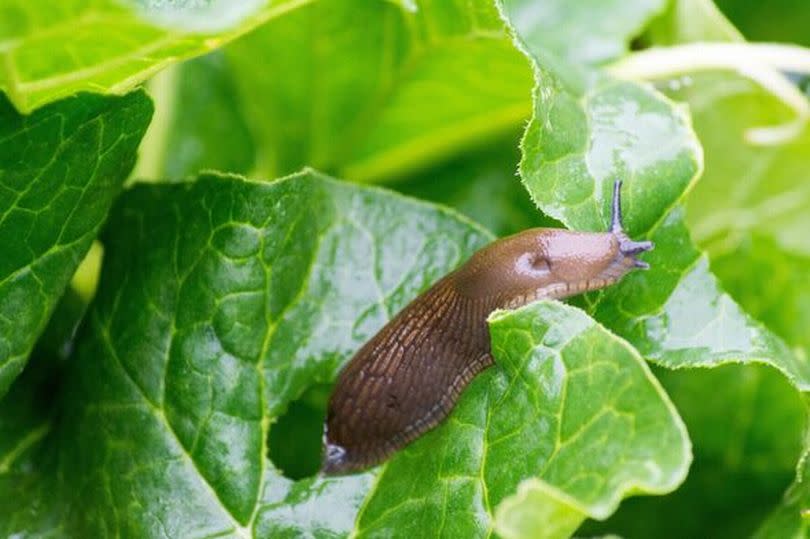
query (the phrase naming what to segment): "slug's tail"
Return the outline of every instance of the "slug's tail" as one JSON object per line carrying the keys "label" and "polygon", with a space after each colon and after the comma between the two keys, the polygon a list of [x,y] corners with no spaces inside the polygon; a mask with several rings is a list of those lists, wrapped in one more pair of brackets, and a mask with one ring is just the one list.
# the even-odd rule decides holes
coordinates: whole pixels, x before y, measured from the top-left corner
{"label": "slug's tail", "polygon": [[[655,247],[652,241],[634,241],[628,237],[623,228],[621,206],[621,191],[622,181],[617,178],[614,183],[613,193],[612,212],[610,232],[618,238],[620,250],[623,255],[632,257],[643,252],[650,251]],[[637,268],[648,269],[650,265],[640,260],[634,259],[634,264]]]}
{"label": "slug's tail", "polygon": [[345,448],[328,442],[324,432],[324,442],[325,452],[322,463],[321,472],[326,475],[334,475],[351,471],[351,467],[347,461]]}

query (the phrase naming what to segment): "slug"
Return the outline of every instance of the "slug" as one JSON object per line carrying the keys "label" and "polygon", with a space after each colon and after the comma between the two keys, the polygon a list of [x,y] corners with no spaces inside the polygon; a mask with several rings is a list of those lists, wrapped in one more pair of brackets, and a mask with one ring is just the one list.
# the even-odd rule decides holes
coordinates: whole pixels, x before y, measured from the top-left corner
{"label": "slug", "polygon": [[609,286],[635,268],[649,268],[647,264],[637,259],[637,254],[653,249],[651,241],[634,242],[623,232],[620,202],[621,180],[614,183],[611,229],[603,233],[576,232],[563,229],[533,228],[496,241],[478,251],[464,264],[440,280],[410,303],[357,352],[340,374],[328,405],[324,437],[325,451],[322,470],[326,475],[359,471],[377,464],[439,423],[449,414],[462,391],[477,374],[493,364],[486,317],[494,310],[515,308],[539,299],[559,299]]}

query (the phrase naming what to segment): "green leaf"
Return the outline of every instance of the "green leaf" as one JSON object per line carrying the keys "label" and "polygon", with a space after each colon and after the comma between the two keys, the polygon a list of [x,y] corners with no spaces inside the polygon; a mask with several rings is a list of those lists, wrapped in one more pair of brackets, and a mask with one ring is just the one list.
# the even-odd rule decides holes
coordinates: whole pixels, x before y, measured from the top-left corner
{"label": "green leaf", "polygon": [[[656,250],[645,257],[653,269],[629,275],[620,284],[581,302],[603,324],[632,343],[646,357],[670,368],[718,366],[729,362],[764,363],[781,370],[800,391],[810,387],[810,369],[805,358],[796,355],[767,328],[744,312],[724,291],[709,270],[708,260],[693,245],[678,203],[702,170],[702,154],[685,111],[646,85],[612,81],[603,74],[558,62],[559,51],[538,33],[517,32],[538,70],[534,115],[524,139],[521,171],[525,184],[541,209],[575,229],[605,230],[609,211],[609,194],[613,176],[625,179],[624,204],[630,236],[645,234],[656,243]],[[786,459],[770,460],[770,469],[751,472],[712,464],[712,451],[703,452],[709,429],[701,426],[699,413],[687,409],[686,417],[699,448],[694,480],[685,484],[685,493],[660,502],[649,500],[635,502],[646,512],[633,512],[633,503],[615,521],[635,524],[618,527],[620,531],[643,536],[670,533],[673,528],[643,528],[656,522],[648,517],[665,506],[667,515],[680,508],[681,518],[674,527],[688,536],[704,532],[724,511],[733,516],[754,498],[759,509],[729,528],[750,532],[787,477]],[[741,138],[728,137],[727,119],[716,116],[707,123],[722,136],[723,149],[707,147],[707,170],[735,184],[715,187],[718,198],[703,201],[707,209],[715,213],[737,188],[746,193],[750,182],[738,182],[739,175],[713,169],[712,159],[739,163]],[[715,482],[741,480],[751,498],[726,506],[726,500],[713,500],[703,492],[716,490]],[[775,402],[775,414],[789,439],[801,422],[801,415],[788,399]],[[766,461],[779,451],[779,442],[768,429],[751,428],[765,449]],[[779,231],[787,241],[806,228],[798,212],[785,217],[790,224]],[[689,88],[702,105],[715,111],[711,93]],[[709,396],[719,386],[708,376],[694,375]],[[677,33],[676,23],[670,20],[670,39],[686,39],[687,33]],[[724,30],[718,21],[703,20],[707,29]],[[732,124],[750,120],[738,110]],[[747,174],[756,173],[750,162],[739,165]],[[785,114],[780,116],[755,125],[784,122]],[[792,443],[787,462],[796,455],[796,437]],[[745,374],[733,374],[729,382],[744,380]],[[615,527],[595,528],[596,532],[616,531]],[[507,15],[517,16],[506,2]],[[754,454],[743,445],[741,455]],[[693,394],[691,402],[706,402]],[[782,396],[786,385],[776,386]],[[754,367],[745,367],[738,372],[745,373]],[[689,6],[679,2],[680,10]]]}
{"label": "green leaf", "polygon": [[[768,518],[754,536],[758,539],[805,538],[810,532],[810,514],[808,514],[808,505],[810,505],[810,481],[807,476],[810,471],[807,456],[807,448],[799,463],[797,469],[797,478],[785,494],[781,504]],[[810,440],[805,440],[805,448],[810,447]],[[805,395],[805,403],[808,404],[807,399]]]}
{"label": "green leaf", "polygon": [[802,0],[775,0],[765,3],[754,0],[717,0],[718,5],[737,27],[751,40],[793,42],[810,47],[810,37],[807,32],[807,22],[810,15],[810,5]]}
{"label": "green leaf", "polygon": [[771,236],[788,251],[810,256],[810,239],[805,232],[810,226],[810,173],[806,165],[807,148],[810,143],[810,128],[806,125],[795,137],[782,144],[764,146],[747,143],[745,132],[752,127],[777,125],[791,119],[793,113],[781,102],[748,79],[726,73],[714,72],[691,76],[691,84],[672,93],[673,97],[690,103],[696,128],[706,151],[706,174],[690,196],[688,203],[688,219],[696,240],[714,255],[734,250],[752,232]]}
{"label": "green leaf", "polygon": [[625,179],[622,195],[625,212],[625,225],[631,235],[648,231],[677,200],[688,184],[696,178],[702,165],[702,155],[684,110],[676,106],[649,88],[630,82],[612,81],[600,76],[593,86],[582,94],[574,92],[557,82],[551,74],[541,70],[539,86],[535,94],[535,113],[524,136],[521,172],[525,185],[540,209],[573,228],[587,230],[607,230],[610,217],[610,199],[614,179]]}
{"label": "green leaf", "polygon": [[23,368],[36,339],[45,327],[51,313],[97,233],[135,160],[136,150],[151,116],[151,102],[141,91],[119,98],[83,95],[48,106],[30,116],[20,116],[5,99],[0,102],[0,243],[3,247],[3,255],[0,259],[0,397]]}
{"label": "green leaf", "polygon": [[657,46],[706,41],[743,41],[742,35],[723,15],[712,0],[672,0],[665,11],[650,24],[642,38],[643,42]]}
{"label": "green leaf", "polygon": [[721,287],[716,277],[710,273],[708,259],[692,246],[683,222],[681,210],[676,210],[652,231],[651,237],[656,244],[656,249],[647,259],[652,266],[650,271],[631,275],[617,286],[604,292],[591,305],[596,317],[632,342],[644,356],[670,368],[714,366],[730,362],[767,363],[781,371],[802,391],[810,387],[810,365],[794,355],[786,345],[759,322],[751,318]]}
{"label": "green leaf", "polygon": [[517,177],[517,168],[520,158],[519,146],[520,134],[514,133],[509,136],[458,156],[422,172],[407,176],[395,185],[396,189],[405,194],[447,205],[456,209],[500,236],[510,235],[531,227],[546,226],[560,226],[557,222],[539,212]]}
{"label": "green leaf", "polygon": [[626,501],[618,512],[604,523],[590,523],[577,533],[583,536],[613,533],[625,537],[707,537],[732,539],[751,536],[781,499],[785,489],[795,474],[796,462],[802,450],[802,433],[806,418],[805,406],[800,395],[783,376],[770,367],[758,365],[727,365],[710,369],[654,370],[685,421],[693,443],[695,458],[685,483],[674,493],[661,497],[634,498]]}
{"label": "green leaf", "polygon": [[561,0],[538,2],[530,0],[504,0],[503,5],[509,20],[513,26],[519,39],[526,44],[531,54],[547,54],[563,61],[570,66],[581,65],[596,65],[619,57],[628,51],[630,40],[639,35],[652,17],[662,12],[667,4],[666,0],[633,0],[629,1],[611,0],[606,1],[590,0],[574,4]]}
{"label": "green leaf", "polygon": [[[810,284],[807,277],[810,273],[810,259],[787,251],[771,237],[754,233],[731,252],[717,257],[711,264],[729,290],[745,308],[794,347],[794,355],[805,364],[810,353],[810,343],[806,329],[810,319]],[[810,503],[810,490],[806,466],[810,445],[806,440],[803,455],[799,460],[794,483],[783,497],[782,502],[758,530],[757,537],[806,537],[808,527],[806,509]],[[803,425],[789,425],[771,420],[770,424],[782,425],[782,430],[789,436],[794,433],[798,437]],[[785,409],[784,401],[770,400],[766,408],[770,410]],[[776,444],[785,434],[774,434],[771,443]],[[772,475],[776,475],[775,466],[770,466],[768,470]],[[803,412],[806,419],[808,410],[805,405]],[[764,421],[756,422],[762,425],[769,423]],[[804,400],[808,399],[805,387]]]}
{"label": "green leaf", "polygon": [[507,539],[524,537],[549,538],[566,538],[572,536],[582,522],[584,514],[580,509],[576,501],[541,480],[532,479],[521,482],[517,494],[505,500],[499,508],[497,519],[497,530],[499,535]]}
{"label": "green leaf", "polygon": [[141,156],[133,175],[140,180],[180,180],[193,177],[205,170],[218,170],[246,174],[254,168],[256,160],[256,147],[236,94],[236,87],[227,60],[221,50],[164,70],[151,80],[149,87],[156,104],[155,118],[146,136]]}
{"label": "green leaf", "polygon": [[233,67],[245,113],[257,142],[259,174],[272,177],[310,165],[348,179],[377,181],[402,175],[444,158],[472,145],[512,131],[528,117],[530,110],[531,71],[524,57],[514,48],[492,3],[487,0],[458,3],[439,1],[420,2],[417,10],[405,10],[391,2],[356,2],[342,0],[313,3],[283,18],[276,19],[225,49]]}
{"label": "green leaf", "polygon": [[[605,230],[609,221],[609,201],[614,179],[620,178],[628,181],[623,191],[627,230],[632,234],[647,231],[675,202],[686,187],[700,173],[702,154],[685,110],[676,106],[648,86],[617,80],[579,64],[562,64],[559,59],[576,55],[552,38],[546,30],[549,23],[533,16],[531,10],[519,0],[506,0],[502,6],[536,71],[533,114],[522,143],[523,156],[520,172],[527,189],[540,209],[569,227],[587,230]],[[604,9],[626,9],[633,5],[645,16],[632,25],[613,28],[603,36],[603,57],[609,58],[624,50],[636,27],[647,21],[654,14],[643,0],[632,3],[618,2],[602,3]],[[583,33],[591,20],[586,12],[576,11],[563,29]],[[562,10],[565,2],[552,2],[556,10]]]}
{"label": "green leaf", "polygon": [[[424,528],[455,537],[483,536],[492,528],[507,537],[565,537],[587,516],[603,519],[613,512],[623,497],[632,493],[660,493],[672,490],[683,480],[691,457],[688,438],[682,422],[646,364],[633,348],[610,333],[578,309],[555,302],[539,302],[515,311],[494,313],[490,318],[491,344],[498,365],[479,376],[464,393],[448,421],[395,456],[383,471],[359,517],[356,531],[359,536],[373,536],[395,528],[402,535],[419,535]],[[534,510],[544,511],[549,520],[539,520]]]}
{"label": "green leaf", "polygon": [[[741,536],[752,532],[789,480],[799,452],[806,407],[774,366],[800,389],[807,390],[807,245],[802,184],[806,131],[786,146],[748,148],[747,128],[783,124],[794,113],[728,73],[666,81],[661,88],[689,85],[673,96],[724,114],[694,125],[707,147],[707,185],[696,184],[704,159],[686,110],[648,85],[615,80],[598,67],[633,47],[739,37],[707,0],[635,0],[586,3],[507,1],[504,11],[531,63],[513,48],[496,9],[484,0],[455,4],[406,0],[363,4],[338,0],[302,7],[219,53],[165,72],[150,84],[160,107],[137,174],[160,181],[181,179],[209,167],[276,175],[312,162],[354,180],[394,180],[407,193],[452,205],[501,233],[552,221],[531,210],[531,200],[567,227],[605,230],[612,180],[621,176],[628,232],[656,241],[649,272],[635,272],[618,286],[573,301],[585,310],[547,302],[492,317],[492,336],[497,365],[476,379],[449,420],[377,470],[343,478],[310,478],[318,452],[326,391],[342,363],[399,308],[492,236],[456,214],[385,192],[336,183],[309,171],[271,183],[207,174],[194,184],[140,186],[125,194],[106,230],[107,252],[99,292],[69,360],[62,361],[79,313],[56,312],[24,371],[0,402],[0,535],[177,537],[214,535],[272,537],[365,535],[567,537],[585,520],[609,518],[626,495],[670,492],[684,479],[690,445],[681,420],[642,358],[670,367],[715,367],[658,373],[694,436],[696,461],[689,479],[675,494],[628,503],[601,527],[582,527],[580,534],[617,531],[633,536]],[[9,69],[53,70],[41,76],[55,88],[11,97],[30,104],[85,87],[114,92],[176,59],[201,53],[304,1],[261,6],[256,2],[130,0],[146,18],[136,18],[124,4],[77,0],[39,15],[38,3],[0,8],[0,55],[5,54],[0,82],[14,92]],[[810,493],[802,460],[796,483],[759,533],[776,538],[802,534]],[[739,191],[759,172],[777,178],[771,190],[755,186],[768,211]],[[523,143],[521,172],[529,193],[519,192],[513,132],[531,115]],[[700,238],[709,258],[693,245],[688,226],[707,227],[712,233]],[[705,206],[692,197],[688,221],[681,204],[688,192],[706,197]],[[150,35],[161,42],[153,55],[140,55]],[[28,160],[15,149],[12,171],[23,171]],[[109,205],[105,194],[88,188],[88,198]],[[532,66],[538,81],[529,101]],[[16,233],[2,247],[20,245]],[[49,299],[52,308],[67,281]]]}
{"label": "green leaf", "polygon": [[[206,176],[193,183],[135,187],[122,197],[104,234],[106,256],[99,290],[69,364],[53,424],[33,463],[0,476],[0,493],[25,484],[25,497],[2,497],[0,519],[3,535],[45,533],[84,537],[107,533],[143,537],[229,534],[280,537],[314,533],[345,534],[374,474],[294,482],[281,476],[267,458],[267,436],[275,419],[311,385],[331,381],[340,367],[368,337],[409,300],[491,238],[489,234],[451,212],[374,189],[353,187],[306,171],[269,184],[224,176]],[[16,408],[3,400],[0,418]]]}
{"label": "green leaf", "polygon": [[784,250],[771,236],[762,236],[755,233],[740,244],[736,250],[716,257],[712,262],[712,268],[735,299],[753,316],[762,321],[774,332],[795,348],[795,354],[806,361],[810,354],[810,334],[806,331],[810,324],[810,283],[807,278],[810,273],[810,258]]}
{"label": "green leaf", "polygon": [[[751,314],[790,345],[769,363],[785,371],[799,390],[807,392],[807,350],[803,320],[808,286],[806,262],[807,242],[800,230],[805,227],[807,198],[802,191],[806,171],[801,167],[810,131],[795,118],[797,104],[788,109],[787,104],[748,79],[730,72],[692,73],[682,79],[658,81],[676,99],[690,102],[697,132],[706,150],[706,173],[689,198],[689,220],[697,240],[708,249],[712,259],[712,268],[732,295]],[[724,528],[727,536],[736,537],[751,533],[763,511],[773,506],[782,482],[786,483],[785,459],[775,457],[784,439],[795,443],[803,423],[785,387],[767,400],[767,411],[751,407],[750,432],[756,433],[772,453],[762,460],[769,464],[747,472],[717,463],[702,465],[700,451],[683,496],[683,512],[692,515],[692,531],[681,530],[686,535],[710,528],[723,512],[737,516],[746,504],[753,508]],[[779,537],[791,536],[802,527],[802,517],[797,507],[807,489],[801,468],[808,451],[806,447],[798,468],[798,476],[782,504],[761,531]],[[717,13],[703,13],[704,19],[684,21],[685,10],[673,21],[673,41],[741,40]],[[766,126],[780,127],[787,136],[771,139],[770,145],[754,144],[751,129]],[[738,482],[745,487],[731,490],[745,493],[712,498],[689,493],[719,490],[705,486],[721,481],[728,486]],[[711,429],[721,433],[728,418],[715,418]],[[780,81],[780,75],[764,73],[761,79],[771,85]],[[704,395],[713,395],[719,385],[707,381]],[[766,425],[775,423],[781,426],[779,433],[768,432]],[[750,378],[750,368],[739,371],[737,379]],[[750,69],[753,74],[764,71],[761,65]],[[741,332],[736,342],[745,342],[746,334]],[[684,415],[692,433],[690,413]],[[697,448],[701,447],[700,433],[695,438]],[[802,97],[796,92],[799,106]],[[623,519],[630,523],[634,516]]]}
{"label": "green leaf", "polygon": [[[703,155],[685,110],[646,85],[625,81],[612,81],[601,73],[562,73],[547,70],[543,62],[555,53],[537,33],[519,34],[538,69],[534,115],[524,136],[521,172],[524,182],[540,209],[572,228],[586,230],[606,230],[610,212],[610,193],[614,178],[625,178],[623,194],[626,227],[632,237],[646,233],[656,244],[656,250],[646,256],[652,270],[631,274],[618,285],[600,293],[590,295],[586,305],[598,320],[631,342],[646,357],[673,368],[715,365],[730,361],[769,362],[790,377],[799,388],[810,387],[810,365],[796,359],[782,342],[744,313],[722,289],[708,270],[708,262],[692,244],[677,202],[701,172]],[[511,2],[505,3],[507,14],[517,14]],[[572,83],[573,79],[584,83],[584,88]]]}
{"label": "green leaf", "polygon": [[161,69],[177,61],[207,52],[265,22],[306,2],[306,0],[274,0],[262,4],[254,0],[236,5],[219,1],[203,7],[199,2],[158,2],[151,0],[132,0],[139,10],[113,0],[76,0],[55,4],[39,0],[9,0],[0,5],[0,86],[19,110],[27,112],[48,103],[81,91],[105,92],[118,94],[128,91]]}
{"label": "green leaf", "polygon": [[[13,468],[24,467],[31,464],[33,451],[51,429],[51,418],[55,412],[53,399],[49,398],[47,391],[58,384],[61,369],[54,357],[47,357],[39,361],[35,359],[31,363],[32,368],[25,370],[0,403],[0,478],[4,478]],[[3,499],[10,498],[13,491],[0,483],[3,494]],[[0,507],[11,502],[2,501]]]}
{"label": "green leaf", "polygon": [[[184,178],[208,169],[247,173],[254,167],[257,153],[240,102],[233,93],[233,74],[227,58],[219,51],[166,70],[153,80],[150,87],[155,97],[157,108],[153,124],[148,132],[138,165],[133,175],[139,179]],[[540,214],[516,176],[522,128],[483,144],[473,146],[461,153],[444,156],[431,167],[400,175],[393,187],[405,194],[451,206],[499,235],[506,235],[535,226],[558,226],[556,222]]]}
{"label": "green leaf", "polygon": [[[779,124],[791,119],[793,113],[781,102],[750,81],[737,76],[717,72],[692,76],[691,84],[672,93],[675,97],[689,101],[695,118],[695,126],[707,150],[707,165],[705,177],[689,197],[688,216],[696,237],[712,254],[712,268],[732,295],[754,316],[791,346],[795,363],[806,368],[810,345],[806,330],[808,317],[807,304],[810,293],[810,282],[807,278],[810,246],[803,231],[808,227],[807,215],[810,205],[806,159],[810,130],[806,125],[794,138],[777,145],[759,146],[746,142],[746,131],[752,127]],[[808,448],[798,466],[796,479],[780,506],[764,524],[758,533],[764,537],[803,536],[804,519],[801,512],[810,499],[804,468]],[[798,434],[802,430],[794,424],[784,431]],[[798,389],[807,393],[807,383],[797,383]],[[785,407],[777,400],[768,406],[774,408]]]}
{"label": "green leaf", "polygon": [[52,391],[59,386],[65,361],[72,350],[76,330],[86,310],[87,302],[72,288],[68,288],[54,310],[53,315],[32,354],[31,362],[0,402],[0,477],[12,469],[27,465],[34,450],[52,427],[50,422],[56,402]]}

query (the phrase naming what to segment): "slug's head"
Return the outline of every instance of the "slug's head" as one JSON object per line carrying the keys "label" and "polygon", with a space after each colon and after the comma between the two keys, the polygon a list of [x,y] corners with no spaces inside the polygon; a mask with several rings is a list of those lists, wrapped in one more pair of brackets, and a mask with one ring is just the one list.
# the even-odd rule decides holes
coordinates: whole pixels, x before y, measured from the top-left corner
{"label": "slug's head", "polygon": [[607,233],[585,233],[564,231],[560,234],[551,234],[544,238],[540,252],[546,261],[553,261],[550,265],[549,269],[556,279],[568,282],[572,287],[572,293],[600,288],[616,282],[628,272],[635,268],[648,269],[650,265],[637,258],[639,254],[651,250],[654,246],[651,241],[634,241],[624,231],[622,222],[621,201],[621,180],[615,180],[613,192],[611,226]]}
{"label": "slug's head", "polygon": [[457,282],[462,283],[462,292],[477,295],[484,294],[501,298],[503,307],[515,307],[540,298],[562,298],[611,285],[635,268],[648,269],[648,264],[638,259],[638,255],[654,248],[651,241],[632,241],[623,230],[620,198],[621,180],[614,183],[611,227],[609,231],[601,233],[580,232],[561,229],[531,229],[498,241],[475,255],[461,271],[463,275]]}

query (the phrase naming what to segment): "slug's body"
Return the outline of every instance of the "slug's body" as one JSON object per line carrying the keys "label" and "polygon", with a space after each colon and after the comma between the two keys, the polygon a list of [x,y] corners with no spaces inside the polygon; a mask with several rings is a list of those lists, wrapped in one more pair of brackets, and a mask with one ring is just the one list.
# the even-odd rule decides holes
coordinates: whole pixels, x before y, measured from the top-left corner
{"label": "slug's body", "polygon": [[620,182],[615,182],[613,202],[613,225],[607,233],[576,232],[560,229],[531,229],[494,242],[476,253],[462,266],[442,279],[413,301],[361,348],[341,373],[329,403],[325,436],[326,452],[323,469],[325,473],[343,473],[359,470],[376,464],[437,424],[448,415],[462,391],[475,375],[492,364],[487,318],[494,309],[519,307],[537,299],[558,299],[612,285],[634,268],[647,266],[635,256],[652,248],[651,242],[634,242],[622,231],[619,198]]}

